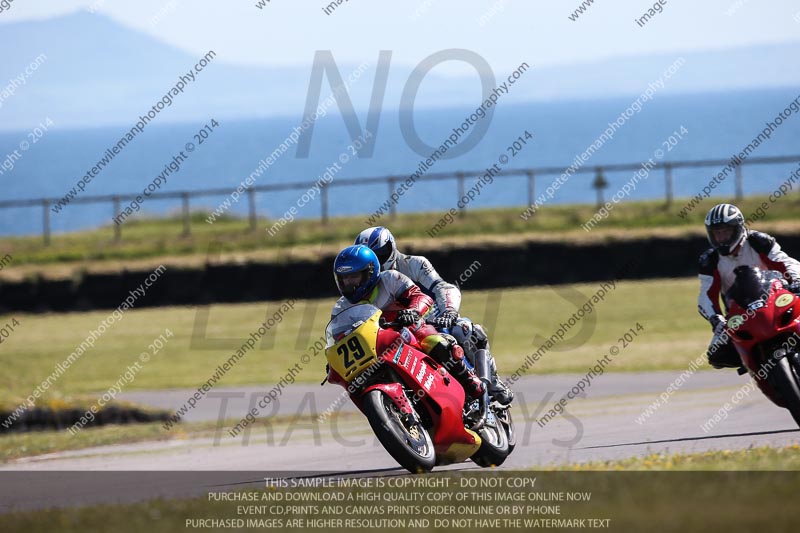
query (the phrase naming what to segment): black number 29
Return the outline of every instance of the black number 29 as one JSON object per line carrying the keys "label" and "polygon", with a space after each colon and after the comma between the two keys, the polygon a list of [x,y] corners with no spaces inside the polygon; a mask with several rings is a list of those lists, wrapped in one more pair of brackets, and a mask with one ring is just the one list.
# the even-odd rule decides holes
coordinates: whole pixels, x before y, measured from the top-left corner
{"label": "black number 29", "polygon": [[[366,354],[357,337],[352,337],[346,344],[342,344],[337,350],[338,355],[339,354],[343,356],[345,368],[347,369],[354,365],[356,361],[362,358]],[[349,359],[352,351],[353,359]]]}

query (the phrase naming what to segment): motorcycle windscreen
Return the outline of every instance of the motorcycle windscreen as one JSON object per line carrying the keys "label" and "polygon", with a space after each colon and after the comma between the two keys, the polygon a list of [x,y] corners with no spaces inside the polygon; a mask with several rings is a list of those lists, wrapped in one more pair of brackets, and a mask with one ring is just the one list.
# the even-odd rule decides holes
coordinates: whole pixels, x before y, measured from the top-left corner
{"label": "motorcycle windscreen", "polygon": [[331,368],[347,382],[351,382],[368,367],[377,363],[376,346],[381,311],[370,304],[359,304],[343,310],[331,320],[326,328],[326,357]]}
{"label": "motorcycle windscreen", "polygon": [[758,307],[760,303],[764,303],[768,298],[770,293],[772,280],[776,279],[780,279],[780,274],[772,271],[764,271],[756,267],[738,267],[734,270],[736,277],[734,283],[728,293],[728,297],[733,300],[743,308]]}
{"label": "motorcycle windscreen", "polygon": [[352,332],[354,329],[368,320],[376,313],[381,313],[380,309],[371,304],[365,303],[351,306],[343,310],[336,315],[332,317],[326,328],[326,348],[333,346],[338,342],[346,335]]}

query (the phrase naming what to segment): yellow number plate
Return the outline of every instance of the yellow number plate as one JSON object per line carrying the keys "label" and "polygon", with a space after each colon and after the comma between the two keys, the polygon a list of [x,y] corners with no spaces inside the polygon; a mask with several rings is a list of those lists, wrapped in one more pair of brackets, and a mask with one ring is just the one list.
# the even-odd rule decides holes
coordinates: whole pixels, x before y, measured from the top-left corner
{"label": "yellow number plate", "polygon": [[379,310],[363,324],[332,346],[326,349],[326,357],[331,368],[339,374],[345,381],[350,382],[368,367],[377,362],[376,347],[377,334],[379,329],[378,321],[381,314]]}

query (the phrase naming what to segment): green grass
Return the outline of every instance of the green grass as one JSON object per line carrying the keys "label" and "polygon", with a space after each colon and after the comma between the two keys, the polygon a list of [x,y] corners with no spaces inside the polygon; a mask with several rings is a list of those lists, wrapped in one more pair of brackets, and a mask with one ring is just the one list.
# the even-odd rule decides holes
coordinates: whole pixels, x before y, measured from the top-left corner
{"label": "green grass", "polygon": [[127,444],[139,442],[181,439],[192,437],[213,436],[217,422],[199,423],[185,423],[175,427],[173,431],[165,432],[160,421],[156,423],[117,425],[84,428],[72,436],[68,430],[50,431],[39,431],[11,434],[0,436],[0,462],[6,462],[14,459],[71,450],[77,450],[100,446],[106,446],[116,444]]}
{"label": "green grass", "polygon": [[[45,400],[70,400],[72,396],[106,392],[167,327],[175,334],[162,349],[147,362],[123,390],[178,388],[196,388],[205,382],[263,320],[277,309],[278,303],[210,305],[206,339],[228,339],[228,346],[214,347],[200,336],[192,343],[193,329],[203,321],[201,311],[191,307],[170,307],[129,310],[48,389]],[[693,279],[642,281],[620,281],[593,313],[576,325],[555,348],[545,354],[527,373],[585,372],[638,321],[645,330],[614,358],[607,371],[636,371],[682,369],[704,349],[711,335],[706,324],[696,313],[697,282]],[[598,288],[600,283],[553,287],[538,287],[485,291],[465,291],[462,314],[488,326],[492,345],[502,375],[511,375],[539,345],[533,343],[534,336],[549,337],[577,310],[565,297],[589,298]],[[30,394],[81,342],[108,314],[108,310],[80,313],[17,314],[0,317],[0,324],[15,316],[21,323],[0,348],[0,404],[11,407]],[[303,366],[296,380],[316,384],[323,378],[325,362],[321,354],[304,365],[300,359],[308,346],[323,335],[333,300],[298,301],[263,347],[257,344],[216,386],[277,383],[296,362]],[[574,342],[573,335],[584,325],[583,344]],[[304,316],[314,319],[304,324]]]}
{"label": "green grass", "polygon": [[[275,221],[259,219],[256,231],[248,231],[248,220],[229,217],[220,218],[212,225],[205,223],[205,213],[194,213],[192,217],[191,236],[182,237],[183,227],[180,217],[132,220],[123,225],[121,242],[114,242],[112,225],[95,230],[55,235],[50,246],[43,246],[41,236],[0,239],[0,252],[12,254],[14,260],[11,269],[22,265],[80,261],[125,260],[169,256],[206,255],[210,243],[215,242],[221,252],[273,250],[299,245],[325,243],[340,246],[351,242],[360,230],[367,226],[364,216],[335,218],[325,226],[317,219],[297,219],[270,238],[266,231]],[[571,233],[586,239],[587,235],[580,227],[596,213],[594,204],[545,206],[526,222],[519,217],[525,206],[498,209],[470,210],[438,234],[435,239],[450,237],[463,238],[479,235],[499,235],[506,236],[543,235],[553,239],[555,233]],[[708,199],[684,220],[677,215],[685,200],[677,199],[669,209],[660,201],[620,203],[592,232],[592,239],[605,234],[631,230],[647,231],[656,228],[670,228],[700,230],[706,211],[720,199]],[[444,214],[445,208],[440,212],[400,214],[394,219],[385,216],[379,223],[388,225],[400,240],[421,239],[434,242],[426,233]],[[798,220],[799,198],[785,198],[771,206],[763,223]],[[738,203],[747,217],[766,197],[750,197]]]}
{"label": "green grass", "polygon": [[[59,452],[79,450],[96,447],[131,443],[223,437],[227,437],[227,432],[241,421],[237,418],[222,421],[192,422],[183,422],[175,426],[169,431],[165,431],[161,422],[93,427],[84,428],[73,435],[67,429],[61,430],[38,431],[0,435],[0,463],[7,462],[15,459]],[[271,428],[281,424],[310,420],[311,416],[282,416],[270,417]],[[337,417],[350,417],[355,413],[333,413]]]}
{"label": "green grass", "polygon": [[555,467],[556,470],[593,471],[753,471],[800,471],[800,445],[794,445],[777,448],[764,446],[740,450],[716,450],[699,453],[678,454],[660,453],[611,461],[601,461]]}

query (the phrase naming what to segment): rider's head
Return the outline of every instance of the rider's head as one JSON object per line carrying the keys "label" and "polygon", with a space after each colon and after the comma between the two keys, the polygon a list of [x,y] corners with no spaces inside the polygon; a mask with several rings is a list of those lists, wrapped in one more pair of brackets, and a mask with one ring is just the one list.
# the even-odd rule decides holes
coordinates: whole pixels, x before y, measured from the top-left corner
{"label": "rider's head", "polygon": [[397,250],[394,237],[390,231],[384,227],[371,227],[362,231],[357,237],[354,244],[359,244],[367,246],[374,251],[383,270],[389,270],[394,268],[397,257]]}
{"label": "rider's head", "polygon": [[377,284],[380,271],[380,265],[374,252],[366,246],[357,245],[345,248],[337,256],[334,263],[334,275],[337,287],[341,295],[354,304],[367,298]]}
{"label": "rider's head", "polygon": [[722,256],[727,256],[734,252],[742,243],[746,236],[745,222],[744,217],[740,210],[735,206],[731,204],[718,204],[709,210],[705,219],[705,225],[709,242],[714,249]]}

